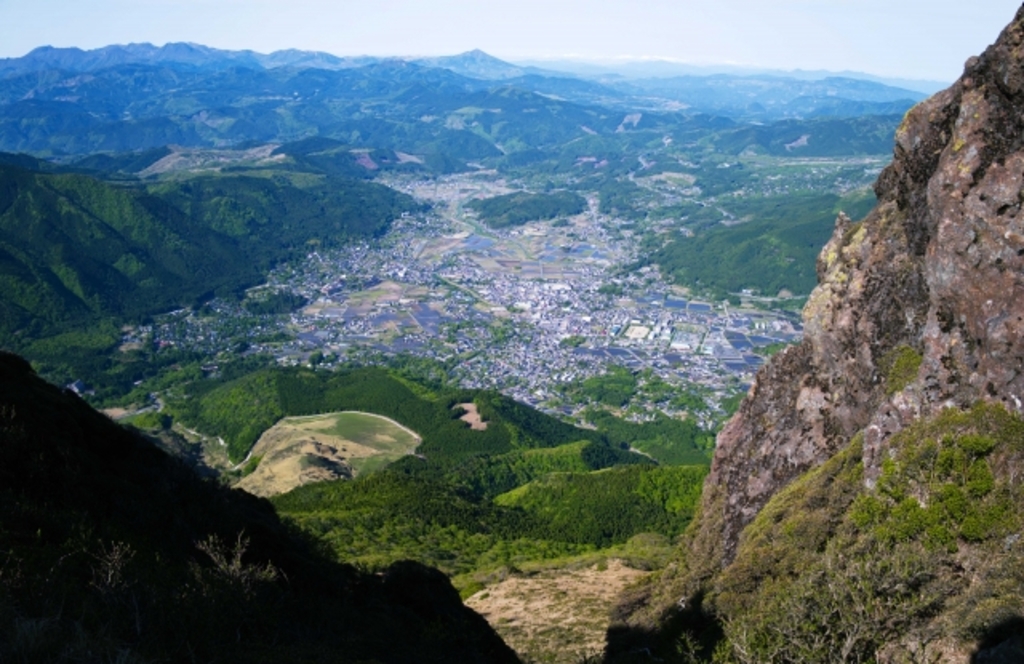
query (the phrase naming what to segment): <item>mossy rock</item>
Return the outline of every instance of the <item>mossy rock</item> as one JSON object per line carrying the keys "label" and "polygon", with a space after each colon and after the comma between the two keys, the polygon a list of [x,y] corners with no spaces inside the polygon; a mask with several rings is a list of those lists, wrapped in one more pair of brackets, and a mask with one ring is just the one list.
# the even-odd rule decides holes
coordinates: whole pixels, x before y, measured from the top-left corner
{"label": "mossy rock", "polygon": [[915,350],[907,346],[899,346],[885,357],[882,364],[886,374],[886,394],[891,396],[903,390],[915,380],[924,357]]}

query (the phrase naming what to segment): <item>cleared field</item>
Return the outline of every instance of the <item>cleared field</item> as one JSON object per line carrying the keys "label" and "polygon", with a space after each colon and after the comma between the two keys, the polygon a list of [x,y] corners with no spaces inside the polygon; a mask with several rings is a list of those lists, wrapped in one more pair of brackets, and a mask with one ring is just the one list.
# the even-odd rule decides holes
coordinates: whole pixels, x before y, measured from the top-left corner
{"label": "cleared field", "polygon": [[269,496],[280,494],[307,483],[329,480],[346,479],[377,470],[398,459],[413,452],[422,440],[416,433],[387,418],[369,413],[343,412],[321,415],[285,418],[264,433],[253,448],[250,458],[258,460],[255,470],[241,480],[236,486],[256,495]]}
{"label": "cleared field", "polygon": [[478,430],[482,431],[487,429],[488,425],[482,418],[475,403],[470,402],[458,404],[456,407],[460,407],[467,412],[458,419],[469,423],[471,430]]}

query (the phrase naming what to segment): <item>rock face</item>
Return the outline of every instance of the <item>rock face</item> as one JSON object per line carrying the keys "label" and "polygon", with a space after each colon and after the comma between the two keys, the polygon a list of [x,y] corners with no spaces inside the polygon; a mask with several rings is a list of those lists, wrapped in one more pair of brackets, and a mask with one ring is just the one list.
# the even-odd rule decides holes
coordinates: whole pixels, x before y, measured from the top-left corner
{"label": "rock face", "polygon": [[[967,62],[960,81],[911,110],[897,131],[894,158],[875,183],[878,206],[858,224],[841,215],[817,263],[819,283],[804,309],[805,340],[777,356],[759,373],[739,411],[720,433],[710,475],[705,484],[700,514],[684,539],[677,564],[663,571],[657,581],[623,598],[608,636],[609,662],[650,647],[670,654],[678,645],[678,628],[713,643],[715,611],[725,608],[727,620],[742,614],[744,598],[762,591],[762,582],[801,576],[799,565],[780,573],[781,563],[751,553],[752,541],[772,552],[773,514],[800,528],[799,515],[817,507],[798,502],[813,493],[806,478],[815,476],[820,496],[838,496],[836,504],[815,516],[821,535],[801,563],[823,554],[825,542],[844,526],[854,542],[858,532],[843,515],[857,491],[872,496],[883,475],[883,463],[901,453],[900,433],[937,417],[946,409],[970,409],[980,403],[1000,404],[1009,418],[1024,413],[1024,14],[1023,6],[993,46]],[[943,573],[958,580],[948,585],[963,597],[986,557],[965,545]],[[996,474],[1015,496],[1024,464],[1018,435],[1013,460],[995,463]],[[851,491],[830,494],[827,485],[842,467],[859,478]],[[929,489],[921,485],[910,509],[927,510]],[[737,590],[736,579],[753,579],[745,590]],[[1008,538],[999,555],[1016,545]],[[700,610],[705,599],[718,609]],[[769,500],[774,507],[759,518]]]}
{"label": "rock face", "polygon": [[[874,188],[880,203],[866,219],[856,225],[842,215],[818,262],[819,283],[804,310],[805,340],[763,368],[740,410],[721,433],[704,497],[705,517],[721,523],[720,565],[733,560],[740,532],[778,490],[809,469],[820,465],[859,431],[865,431],[865,470],[868,484],[877,478],[887,441],[912,421],[952,405],[965,407],[980,400],[997,401],[1020,414],[1024,407],[1024,190],[1024,8],[992,47],[967,62],[963,77],[951,87],[912,109],[898,130],[893,163],[881,174]],[[893,373],[901,355],[919,358],[919,371],[902,385]]]}

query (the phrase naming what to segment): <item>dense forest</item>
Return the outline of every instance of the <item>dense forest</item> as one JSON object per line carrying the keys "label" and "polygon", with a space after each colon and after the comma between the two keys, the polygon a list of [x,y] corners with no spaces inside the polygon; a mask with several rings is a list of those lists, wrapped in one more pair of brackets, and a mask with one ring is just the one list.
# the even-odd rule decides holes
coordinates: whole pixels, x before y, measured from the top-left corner
{"label": "dense forest", "polygon": [[298,309],[308,303],[308,299],[303,296],[287,291],[275,291],[275,292],[247,297],[243,303],[245,309],[255,315],[271,315],[289,313]]}
{"label": "dense forest", "polygon": [[630,219],[642,219],[646,217],[646,212],[640,204],[643,197],[643,190],[634,183],[628,180],[610,180],[601,185],[598,191],[599,197],[599,211],[604,214]]}
{"label": "dense forest", "polygon": [[694,514],[707,466],[659,467],[648,465],[633,465],[592,472],[549,473],[491,501],[471,499],[450,484],[389,471],[373,474],[362,480],[309,485],[272,499],[279,512],[329,545],[341,559],[379,567],[408,557],[454,574],[582,554],[621,544],[637,534],[652,532],[671,537],[681,533]]}
{"label": "dense forest", "polygon": [[522,225],[532,221],[546,220],[579,214],[586,209],[586,200],[573,192],[563,191],[549,194],[531,194],[523,192],[508,194],[491,198],[474,200],[466,204],[468,208],[477,211],[482,221],[492,228],[496,229]]}
{"label": "dense forest", "polygon": [[748,288],[772,297],[784,289],[796,294],[808,294],[816,284],[815,260],[821,248],[831,235],[837,213],[844,210],[851,218],[860,219],[874,204],[874,197],[842,199],[835,194],[801,194],[771,200],[739,199],[729,203],[735,221],[727,225],[720,224],[699,233],[694,237],[678,237],[652,255],[650,261],[657,264],[678,283],[697,287],[720,297]]}

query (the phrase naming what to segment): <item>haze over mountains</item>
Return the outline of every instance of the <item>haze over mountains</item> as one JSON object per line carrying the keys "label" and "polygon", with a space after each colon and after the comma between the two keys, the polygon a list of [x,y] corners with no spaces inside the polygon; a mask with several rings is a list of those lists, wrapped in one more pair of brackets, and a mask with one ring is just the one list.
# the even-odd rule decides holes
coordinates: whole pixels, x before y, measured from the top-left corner
{"label": "haze over mountains", "polygon": [[[248,51],[224,51],[193,44],[173,43],[158,48],[148,44],[116,45],[90,51],[41,47],[23,57],[0,60],[0,107],[5,109],[0,131],[0,149],[78,153],[95,150],[136,149],[169,143],[198,144],[211,141],[209,128],[243,119],[229,115],[218,119],[217,112],[227,107],[247,106],[262,115],[289,102],[302,102],[304,116],[317,109],[316,133],[324,133],[326,119],[343,120],[344,112],[336,103],[382,94],[397,94],[399,86],[415,77],[435,92],[460,90],[467,95],[509,87],[572,103],[616,108],[715,114],[740,120],[771,121],[787,118],[845,117],[869,114],[901,114],[924,96],[921,92],[838,75],[815,80],[758,74],[701,76],[681,75],[630,78],[602,76],[596,80],[538,68],[513,65],[476,51],[450,57],[417,59],[338,57],[324,53],[292,50],[263,55]],[[250,126],[267,120],[246,117],[241,125],[216,137],[216,141],[268,140],[270,134]],[[110,136],[110,122],[131,120],[148,139],[128,141]],[[78,140],[62,145],[52,137],[68,130],[77,135],[103,133],[104,139]],[[214,115],[191,127],[177,118],[202,110]],[[297,138],[312,131],[301,122],[291,130]],[[197,94],[202,104],[176,101]],[[276,138],[288,135],[288,128],[277,127]],[[63,126],[53,126],[57,114]],[[172,93],[176,103],[166,104]]]}

